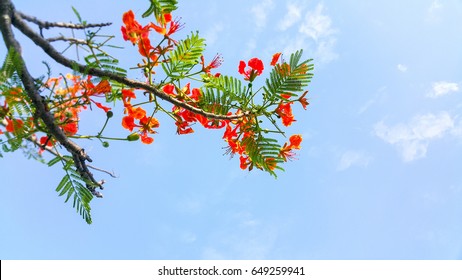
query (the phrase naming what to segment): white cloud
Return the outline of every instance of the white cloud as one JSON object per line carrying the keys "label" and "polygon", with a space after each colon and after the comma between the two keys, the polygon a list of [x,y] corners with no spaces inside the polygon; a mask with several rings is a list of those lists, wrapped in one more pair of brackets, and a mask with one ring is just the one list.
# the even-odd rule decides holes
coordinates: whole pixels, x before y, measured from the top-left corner
{"label": "white cloud", "polygon": [[377,93],[370,99],[366,102],[359,108],[358,113],[359,115],[362,114],[367,111],[370,107],[376,103],[381,101],[382,99],[386,98],[387,92],[386,93],[387,88],[385,85],[377,90]]}
{"label": "white cloud", "polygon": [[299,28],[299,32],[311,38],[316,41],[320,40],[322,38],[330,36],[334,31],[332,28],[332,23],[331,18],[323,13],[324,6],[322,4],[318,4],[314,11],[308,11],[305,16],[305,20]]}
{"label": "white cloud", "polygon": [[287,12],[283,19],[279,22],[278,27],[282,31],[286,30],[294,24],[301,19],[301,12],[300,5],[295,3],[288,3],[287,6]]}
{"label": "white cloud", "polygon": [[197,235],[191,232],[187,231],[185,233],[184,231],[180,237],[180,240],[185,243],[194,243],[197,239]]}
{"label": "white cloud", "polygon": [[431,4],[429,8],[430,13],[431,12],[435,12],[433,11],[438,10],[442,8],[442,4],[441,4],[440,0],[434,0]]}
{"label": "white cloud", "polygon": [[437,115],[433,114],[417,115],[408,123],[402,123],[392,126],[388,126],[382,121],[378,123],[374,126],[375,133],[378,137],[392,145],[396,145],[401,152],[404,161],[408,162],[417,159],[425,157],[430,141],[434,139],[443,137],[447,133],[452,131],[454,127],[454,119],[446,112],[442,112]]}
{"label": "white cloud", "polygon": [[462,119],[459,118],[458,125],[457,123],[451,131],[451,134],[456,137],[462,138]]}
{"label": "white cloud", "polygon": [[258,28],[262,28],[266,26],[268,13],[274,8],[274,4],[272,0],[265,0],[263,1],[258,3],[251,7],[250,11],[251,11],[256,21],[256,25]]}
{"label": "white cloud", "polygon": [[432,87],[432,91],[427,94],[428,97],[435,98],[452,93],[453,92],[457,92],[460,90],[459,85],[458,83],[443,81],[439,81],[441,82],[437,82],[433,83]]}
{"label": "white cloud", "polygon": [[430,5],[427,11],[427,19],[428,21],[432,21],[434,22],[439,20],[441,16],[440,13],[443,7],[443,6],[440,0],[434,0]]}
{"label": "white cloud", "polygon": [[[289,42],[284,50],[285,53],[292,53],[300,49],[304,49],[314,54],[314,58],[318,64],[326,64],[338,58],[338,55],[335,50],[336,40],[334,35],[337,31],[333,28],[331,18],[325,14],[325,10],[324,5],[320,3],[316,6],[314,10],[309,10],[305,11],[308,5],[295,5],[298,9],[297,12],[294,11],[295,7],[292,7],[289,3],[287,13],[284,18],[280,23],[279,29],[284,30],[293,26],[297,28],[298,34],[295,38],[282,38],[282,41]],[[301,20],[300,24],[294,24]]]}
{"label": "white cloud", "polygon": [[337,170],[342,171],[347,169],[353,166],[356,166],[367,167],[371,160],[371,157],[367,155],[362,151],[358,151],[350,150],[348,151],[344,152],[340,159],[339,166],[338,164]]}
{"label": "white cloud", "polygon": [[315,56],[318,60],[318,62],[326,64],[329,62],[334,60],[338,58],[338,54],[335,52],[334,48],[336,43],[336,39],[332,37],[325,40],[319,42],[317,49],[315,53]]}
{"label": "white cloud", "polygon": [[205,33],[204,37],[206,40],[208,46],[213,45],[219,37],[220,33],[224,30],[223,24],[222,23],[218,23],[214,25]]}
{"label": "white cloud", "polygon": [[275,222],[258,220],[252,213],[246,211],[242,211],[227,217],[227,224],[231,222],[234,226],[231,228],[226,227],[206,237],[210,244],[220,244],[219,248],[216,248],[212,245],[205,247],[202,252],[202,258],[207,259],[266,259],[273,249],[279,234],[281,224],[274,226]]}
{"label": "white cloud", "polygon": [[256,38],[251,38],[247,41],[245,49],[243,53],[243,57],[247,57],[251,56],[254,51],[257,47],[257,42]]}
{"label": "white cloud", "polygon": [[407,66],[402,64],[398,64],[397,67],[397,68],[399,71],[404,73],[407,72],[408,69]]}
{"label": "white cloud", "polygon": [[202,259],[211,260],[223,260],[228,258],[221,252],[220,253],[217,249],[210,247],[208,247],[204,249],[201,255]]}

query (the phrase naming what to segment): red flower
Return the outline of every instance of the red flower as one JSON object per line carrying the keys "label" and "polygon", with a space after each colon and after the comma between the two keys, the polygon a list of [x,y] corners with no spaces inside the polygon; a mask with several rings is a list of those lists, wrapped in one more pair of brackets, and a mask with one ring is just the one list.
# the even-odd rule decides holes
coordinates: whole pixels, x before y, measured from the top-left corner
{"label": "red flower", "polygon": [[252,82],[257,76],[261,75],[264,69],[264,67],[263,63],[260,59],[256,58],[253,58],[248,61],[248,67],[246,67],[246,63],[244,61],[240,61],[238,72],[243,75],[244,75],[244,79],[249,81]]}
{"label": "red flower", "polygon": [[300,144],[302,141],[302,136],[298,134],[296,135],[292,135],[289,139],[289,143],[285,143],[283,147],[281,149],[279,155],[284,159],[282,160],[287,161],[287,159],[293,159],[295,155],[293,151],[291,150],[295,149],[299,150],[301,147],[300,148]]}
{"label": "red flower", "polygon": [[124,108],[124,113],[128,114],[128,116],[124,117],[122,121],[123,128],[124,127],[132,132],[134,125],[134,119],[136,119],[140,120],[146,116],[146,111],[142,108],[138,106],[139,107],[133,107],[130,102],[131,98],[136,98],[136,96],[132,90],[130,90],[122,89],[122,99],[124,104],[125,110]]}
{"label": "red flower", "polygon": [[138,50],[141,55],[145,57],[149,57],[152,60],[156,60],[157,57],[155,53],[150,51],[154,49],[151,44],[149,39],[150,38],[142,36],[138,43]]}
{"label": "red flower", "polygon": [[39,139],[40,147],[38,153],[41,154],[45,151],[46,148],[51,148],[55,144],[55,140],[54,142],[53,138],[47,136],[43,136]]}
{"label": "red flower", "polygon": [[130,116],[127,116],[123,117],[122,122],[122,126],[130,131],[133,131],[134,127],[136,126],[134,122],[134,117],[129,115]]}
{"label": "red flower", "polygon": [[139,120],[139,124],[135,124],[135,119],[133,116],[129,115],[130,116],[125,116],[122,120],[122,126],[127,129],[131,131],[136,127],[140,128],[139,129],[138,133],[140,137],[142,142],[146,144],[151,144],[154,140],[152,137],[148,136],[148,132],[149,133],[151,134],[156,133],[153,129],[159,127],[159,123],[157,119],[153,117],[149,117],[145,116]]}
{"label": "red flower", "polygon": [[167,14],[163,14],[164,20],[166,23],[171,22],[172,18],[172,15],[169,13],[165,13]]}
{"label": "red flower", "polygon": [[177,127],[177,133],[180,135],[193,133],[195,131],[189,126],[190,124],[188,122],[180,120],[179,120],[175,122],[175,124]]}
{"label": "red flower", "polygon": [[223,136],[223,140],[224,139],[229,142],[230,141],[234,138],[237,138],[238,135],[237,132],[236,132],[239,127],[239,126],[234,127],[234,130],[229,123],[226,126],[225,132]]}
{"label": "red flower", "polygon": [[78,123],[76,122],[72,122],[65,124],[61,126],[66,135],[75,135],[78,131]]}
{"label": "red flower", "polygon": [[128,99],[132,98],[136,98],[136,97],[135,93],[131,90],[126,89],[122,89],[122,95],[123,99],[127,99],[128,97]]}
{"label": "red flower", "polygon": [[199,101],[202,96],[202,93],[200,89],[198,88],[193,88],[191,96],[190,95],[191,99],[192,99],[196,101]]}
{"label": "red flower", "polygon": [[10,119],[6,119],[7,123],[6,127],[6,131],[10,132],[11,133],[16,133],[20,131],[23,126],[24,123],[23,122],[21,119],[16,119],[12,120]]}
{"label": "red flower", "polygon": [[275,53],[272,58],[272,60],[270,64],[271,66],[275,66],[281,55],[280,51],[279,53]]}
{"label": "red flower", "polygon": [[142,108],[138,106],[139,107],[134,107],[129,103],[124,103],[125,108],[124,113],[128,113],[127,114],[135,119],[141,120],[142,118],[146,116],[146,111]]}
{"label": "red flower", "polygon": [[205,57],[201,56],[201,60],[202,70],[203,71],[206,73],[210,73],[210,70],[216,68],[217,68],[222,65],[223,60],[222,58],[218,53],[212,60],[209,64],[210,65],[205,66],[204,58]]}
{"label": "red flower", "polygon": [[135,16],[132,10],[127,11],[129,12],[124,13],[122,19],[125,26],[122,26],[121,29],[124,40],[128,41],[129,40],[134,44],[138,43],[138,42],[142,37],[147,38],[149,33],[150,25],[148,25],[144,27],[135,20]]}
{"label": "red flower", "polygon": [[100,103],[97,102],[92,99],[91,100],[91,96],[103,96],[107,93],[111,92],[112,88],[108,80],[103,80],[95,86],[91,80],[91,76],[88,76],[86,82],[82,82],[82,86],[83,90],[84,90],[83,95],[87,100],[93,102],[97,107],[102,109],[106,112],[107,112],[112,109],[111,108],[104,106]]}
{"label": "red flower", "polygon": [[244,170],[247,169],[247,168],[251,162],[249,161],[251,160],[247,157],[245,157],[241,155],[240,158],[240,168]]}
{"label": "red flower", "polygon": [[290,144],[289,146],[293,149],[300,149],[300,145],[302,141],[302,136],[299,134],[295,134],[297,135],[292,135],[289,139]]}
{"label": "red flower", "polygon": [[101,94],[110,93],[112,90],[112,88],[108,80],[103,80],[95,86],[94,91],[95,94]]}
{"label": "red flower", "polygon": [[112,109],[109,107],[107,107],[98,102],[96,102],[92,100],[91,99],[96,106],[104,110],[106,113]]}
{"label": "red flower", "polygon": [[168,84],[164,86],[163,86],[162,90],[166,93],[170,95],[175,96],[176,94],[174,93],[175,87],[173,84]]}
{"label": "red flower", "polygon": [[309,91],[305,91],[302,95],[298,100],[302,105],[302,107],[306,110],[307,105],[309,105],[309,103],[305,97],[308,92]]}
{"label": "red flower", "polygon": [[146,116],[139,121],[140,125],[140,131],[141,141],[146,144],[150,144],[152,143],[154,139],[153,138],[148,136],[147,133],[151,134],[156,133],[153,129],[159,127],[159,123],[157,119],[153,117],[148,117]]}
{"label": "red flower", "polygon": [[[160,23],[160,25],[157,25],[153,23],[150,24],[150,28],[151,26],[156,32],[169,38],[170,36],[171,35],[180,30],[183,26],[178,20],[171,21],[171,16],[168,17],[170,20],[170,21],[164,23]],[[167,31],[167,28],[167,24],[169,24],[169,27]]]}
{"label": "red flower", "polygon": [[183,28],[183,25],[177,20],[173,21],[171,21],[170,24],[169,30],[167,32],[166,36],[169,36],[175,33]]}
{"label": "red flower", "polygon": [[146,134],[145,132],[141,133],[140,135],[142,143],[147,144],[149,144],[153,143],[154,139]]}
{"label": "red flower", "polygon": [[284,126],[288,127],[289,126],[295,121],[294,117],[292,113],[291,105],[292,103],[291,102],[287,103],[283,103],[281,102],[275,112],[282,118],[282,122]]}

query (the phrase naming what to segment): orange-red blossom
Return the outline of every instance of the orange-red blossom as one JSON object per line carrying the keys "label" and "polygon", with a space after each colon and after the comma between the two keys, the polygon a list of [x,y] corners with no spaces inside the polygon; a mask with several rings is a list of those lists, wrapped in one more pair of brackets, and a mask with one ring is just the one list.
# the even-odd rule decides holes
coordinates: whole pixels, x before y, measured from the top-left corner
{"label": "orange-red blossom", "polygon": [[264,67],[263,63],[260,59],[256,58],[253,58],[249,60],[247,64],[243,61],[240,61],[238,69],[238,72],[244,76],[244,79],[250,81],[248,82],[252,82],[257,76],[261,75],[264,69]]}
{"label": "orange-red blossom", "polygon": [[[240,119],[227,122],[226,127],[223,138],[229,145],[229,152],[232,154],[238,154],[240,158],[240,169],[247,169],[252,164],[250,157],[246,153],[246,143],[253,140],[254,134],[252,129],[252,125],[256,119],[250,116],[245,116]],[[236,112],[240,114],[240,111]]]}
{"label": "orange-red blossom", "polygon": [[[142,143],[150,144],[155,140],[147,134],[153,134],[157,132],[154,129],[159,127],[160,125],[157,119],[151,116],[147,116],[145,110],[140,107],[133,107],[131,104],[131,99],[136,97],[135,93],[131,90],[123,89],[122,92],[122,97],[125,109],[124,113],[128,115],[122,118],[122,126],[132,132],[136,128],[138,128],[138,133],[141,139]],[[134,123],[137,119],[138,124]]]}
{"label": "orange-red blossom", "polygon": [[301,148],[300,145],[302,141],[302,136],[298,134],[294,135],[293,135],[289,138],[289,142],[284,144],[280,151],[280,156],[285,160],[283,161],[287,161],[287,159],[293,159],[293,158],[295,155],[293,151],[295,149],[299,150]]}
{"label": "orange-red blossom", "polygon": [[[173,106],[172,112],[176,119],[175,125],[177,126],[177,134],[189,134],[195,132],[191,126],[192,124],[197,122],[201,124],[204,128],[213,129],[218,129],[222,128],[226,125],[227,121],[223,120],[213,120],[191,111],[177,106]],[[190,89],[190,82],[180,90],[177,90],[173,84],[168,84],[163,86],[162,90],[166,93],[173,96],[177,99],[183,101],[187,104],[196,107],[200,101],[202,97],[202,93],[200,89],[196,88]]]}
{"label": "orange-red blossom", "polygon": [[[139,23],[135,18],[133,11],[129,10],[123,14],[122,19],[124,24],[121,28],[121,30],[124,40],[131,41],[134,45],[138,45],[138,50],[141,55],[150,59],[155,65],[158,59],[159,55],[163,54],[170,49],[176,44],[176,41],[171,38],[171,35],[180,30],[182,26],[179,21],[176,20],[172,21],[172,16],[168,13],[162,15],[162,19],[158,19],[158,24],[150,23],[144,26]],[[167,40],[167,46],[163,47],[159,45],[155,47],[152,46],[149,36],[152,29],[164,36]]]}

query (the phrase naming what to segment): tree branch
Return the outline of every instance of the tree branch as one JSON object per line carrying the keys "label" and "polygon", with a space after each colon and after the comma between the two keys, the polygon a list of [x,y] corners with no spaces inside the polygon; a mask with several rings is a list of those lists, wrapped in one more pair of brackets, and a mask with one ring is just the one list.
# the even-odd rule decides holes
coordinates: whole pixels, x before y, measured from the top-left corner
{"label": "tree branch", "polygon": [[238,119],[250,114],[250,112],[246,112],[232,115],[219,115],[205,111],[179,100],[149,84],[127,78],[123,76],[107,71],[90,67],[81,64],[76,61],[67,58],[59,52],[45,39],[38,34],[27,25],[22,18],[20,13],[15,11],[13,15],[13,25],[21,31],[25,35],[30,38],[33,42],[41,48],[52,58],[57,62],[71,69],[94,76],[105,78],[118,82],[127,86],[128,87],[142,89],[154,94],[158,97],[175,105],[195,113],[211,119],[224,120],[229,120]]}
{"label": "tree branch", "polygon": [[87,41],[80,39],[70,37],[58,36],[59,37],[48,38],[47,40],[48,42],[63,41],[69,42],[75,44],[86,45],[88,44]]}
{"label": "tree branch", "polygon": [[62,28],[77,29],[94,28],[99,27],[103,27],[111,25],[112,23],[87,24],[75,24],[71,23],[55,22],[51,22],[39,20],[38,18],[28,15],[25,14],[19,11],[17,11],[20,17],[28,21],[36,24],[41,28],[47,29],[55,27]]}
{"label": "tree branch", "polygon": [[21,47],[19,43],[15,38],[11,27],[15,13],[14,7],[10,0],[2,0],[0,3],[0,29],[7,49],[12,49],[19,54],[19,58],[20,68],[18,72],[26,93],[31,100],[36,110],[35,115],[43,121],[49,132],[61,145],[65,147],[67,151],[71,153],[74,159],[75,165],[80,175],[88,182],[87,187],[96,196],[95,186],[101,186],[101,184],[94,179],[93,174],[89,171],[85,161],[92,161],[90,158],[81,147],[69,139],[64,133],[59,126],[55,125],[55,120],[52,114],[47,111],[43,102],[40,94],[31,75],[28,70],[26,64],[21,55]]}

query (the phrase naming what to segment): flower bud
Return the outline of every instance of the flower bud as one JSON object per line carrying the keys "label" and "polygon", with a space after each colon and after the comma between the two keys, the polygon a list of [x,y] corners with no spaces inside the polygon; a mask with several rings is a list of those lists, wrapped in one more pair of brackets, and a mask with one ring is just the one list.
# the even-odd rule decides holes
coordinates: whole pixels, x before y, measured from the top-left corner
{"label": "flower bud", "polygon": [[134,132],[136,133],[133,133],[127,136],[127,140],[130,141],[135,141],[139,140],[140,137],[138,133]]}
{"label": "flower bud", "polygon": [[107,118],[112,118],[113,116],[113,112],[111,111],[107,111],[106,116],[107,114]]}
{"label": "flower bud", "polygon": [[108,143],[110,142],[105,141],[103,142],[102,143],[103,147],[108,148],[110,144]]}

